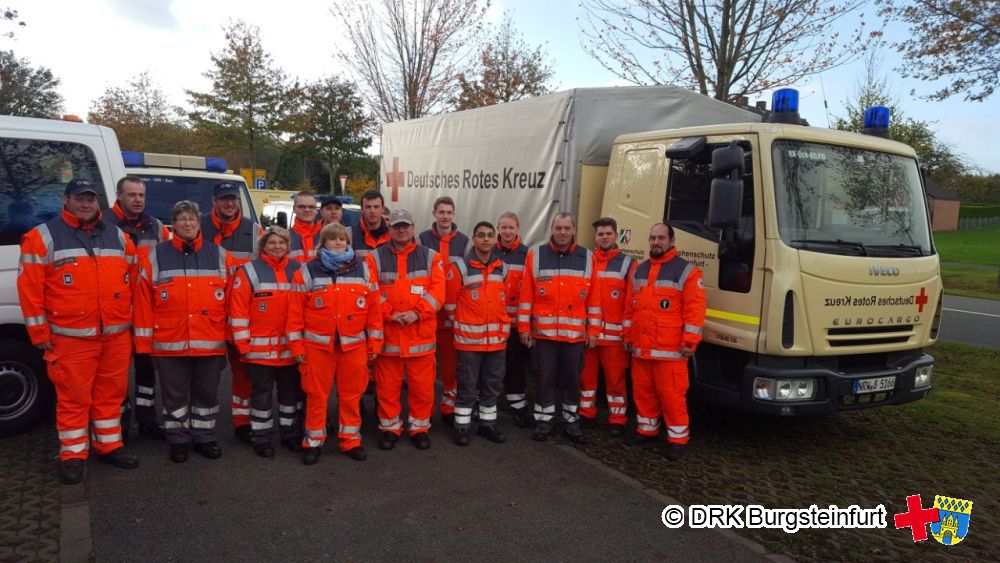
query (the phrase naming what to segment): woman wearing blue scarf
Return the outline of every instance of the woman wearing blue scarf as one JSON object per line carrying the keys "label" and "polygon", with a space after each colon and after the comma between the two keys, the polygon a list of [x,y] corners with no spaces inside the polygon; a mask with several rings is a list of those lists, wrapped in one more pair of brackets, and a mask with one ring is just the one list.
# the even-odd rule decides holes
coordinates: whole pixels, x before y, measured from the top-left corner
{"label": "woman wearing blue scarf", "polygon": [[294,275],[293,291],[286,328],[289,335],[289,348],[299,364],[303,389],[307,396],[305,429],[302,443],[304,464],[311,465],[318,461],[326,436],[327,404],[332,385],[337,385],[340,451],[357,461],[364,461],[367,456],[361,444],[360,400],[369,382],[367,365],[381,351],[383,325],[377,277],[370,274],[367,263],[356,259],[345,228],[338,224],[324,226],[320,234],[317,255]]}

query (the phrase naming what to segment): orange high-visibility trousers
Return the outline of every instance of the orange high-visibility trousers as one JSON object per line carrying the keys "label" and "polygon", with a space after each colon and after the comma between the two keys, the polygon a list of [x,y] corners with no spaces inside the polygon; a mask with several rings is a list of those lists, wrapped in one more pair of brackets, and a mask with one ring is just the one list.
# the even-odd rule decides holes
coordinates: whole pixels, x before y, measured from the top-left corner
{"label": "orange high-visibility trousers", "polygon": [[580,382],[580,416],[589,419],[594,419],[597,413],[596,404],[596,395],[598,387],[598,373],[603,370],[609,413],[609,423],[624,425],[626,421],[626,372],[629,366],[629,355],[622,345],[608,345],[585,349],[584,364]]}
{"label": "orange high-visibility trousers", "polygon": [[457,351],[454,344],[454,335],[453,328],[449,327],[447,329],[437,330],[436,339],[438,362],[443,391],[440,407],[441,415],[454,414],[455,400],[457,396],[457,381],[456,377],[457,363]]}
{"label": "orange high-visibility trousers", "polygon": [[379,430],[392,432],[399,436],[402,432],[400,395],[404,378],[404,370],[408,391],[408,404],[409,408],[408,425],[409,436],[430,430],[430,420],[433,410],[434,402],[435,354],[426,354],[419,356],[402,358],[398,356],[379,356],[376,363],[376,394],[378,402]]}
{"label": "orange high-visibility trousers", "polygon": [[98,454],[107,454],[123,446],[120,421],[122,406],[128,390],[128,373],[132,350],[131,331],[124,331],[119,333],[95,338],[80,338],[55,335],[51,337],[52,350],[44,352],[49,377],[56,391],[56,423],[60,444],[59,460],[86,459],[89,453],[88,432]]}
{"label": "orange high-visibility trousers", "polygon": [[252,393],[252,384],[244,364],[237,349],[233,344],[228,344],[228,360],[232,375],[232,399],[231,406],[233,427],[250,426],[250,401]]}
{"label": "orange high-visibility trousers", "polygon": [[306,394],[306,411],[305,428],[302,447],[321,447],[326,440],[327,410],[331,388],[335,382],[338,401],[338,434],[340,451],[347,451],[361,445],[361,424],[360,401],[369,381],[367,366],[367,346],[361,346],[345,352],[338,343],[334,351],[326,347],[314,346],[306,343],[306,362],[299,366],[303,390]]}
{"label": "orange high-visibility trousers", "polygon": [[689,438],[689,422],[686,403],[686,393],[689,381],[688,376],[687,361],[656,360],[632,358],[632,369],[633,392],[637,409],[637,430],[641,435],[656,436],[659,432],[661,412],[667,425],[667,442],[687,445]]}

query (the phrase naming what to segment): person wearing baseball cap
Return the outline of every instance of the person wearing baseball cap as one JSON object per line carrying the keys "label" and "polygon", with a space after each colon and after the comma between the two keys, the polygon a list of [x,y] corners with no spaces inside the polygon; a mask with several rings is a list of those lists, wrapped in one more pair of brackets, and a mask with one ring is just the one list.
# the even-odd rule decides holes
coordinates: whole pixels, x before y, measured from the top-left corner
{"label": "person wearing baseball cap", "polygon": [[320,214],[323,225],[326,225],[335,223],[342,224],[343,212],[343,204],[336,196],[330,195],[325,195],[320,200]]}
{"label": "person wearing baseball cap", "polygon": [[[203,238],[225,249],[232,258],[236,266],[240,266],[255,258],[258,252],[259,237],[263,234],[262,228],[251,219],[242,216],[240,205],[241,184],[230,181],[222,181],[215,184],[212,198],[213,208],[210,213],[201,216],[201,231]],[[240,355],[235,345],[230,345],[228,352],[229,361],[232,372],[232,418],[235,436],[243,442],[251,443],[250,415],[251,383],[244,364],[240,359]]]}
{"label": "person wearing baseball cap", "polygon": [[135,246],[122,231],[101,221],[98,185],[86,179],[74,179],[65,186],[62,214],[30,230],[22,239],[17,289],[27,331],[33,345],[43,351],[49,377],[56,391],[56,426],[59,442],[59,477],[65,485],[81,482],[91,445],[98,452],[100,460],[125,470],[139,466],[138,460],[124,449],[120,410],[128,389],[128,373],[132,351],[132,275],[136,258]]}
{"label": "person wearing baseball cap", "polygon": [[434,401],[435,360],[437,313],[445,299],[445,275],[441,256],[435,251],[417,244],[414,238],[414,222],[412,214],[404,209],[395,209],[388,218],[391,241],[368,254],[369,268],[378,274],[383,300],[384,344],[375,366],[380,438],[379,449],[392,450],[402,431],[400,396],[405,373],[408,390],[409,412],[408,423],[409,437],[418,449],[430,448],[428,434]]}

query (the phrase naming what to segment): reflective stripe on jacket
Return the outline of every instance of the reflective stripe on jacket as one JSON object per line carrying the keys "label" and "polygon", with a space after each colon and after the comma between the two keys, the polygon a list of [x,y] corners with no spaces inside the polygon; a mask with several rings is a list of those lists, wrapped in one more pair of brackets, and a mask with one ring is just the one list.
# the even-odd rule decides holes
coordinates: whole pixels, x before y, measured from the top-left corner
{"label": "reflective stripe on jacket", "polygon": [[20,249],[20,269],[17,279],[17,291],[28,334],[33,344],[37,345],[49,341],[52,334],[77,337],[94,337],[126,331],[132,326],[132,280],[136,258],[136,248],[122,231],[98,218],[96,223],[83,227],[75,216],[64,210],[60,216],[34,228],[23,236]]}
{"label": "reflective stripe on jacket", "polygon": [[386,223],[383,219],[380,229],[385,229],[380,236],[375,236],[369,231],[362,218],[359,224],[354,225],[350,227],[351,237],[351,244],[356,256],[360,259],[366,258],[372,252],[376,249],[388,243],[390,239],[390,234]]}
{"label": "reflective stripe on jacket", "polygon": [[259,225],[244,217],[238,212],[236,217],[231,223],[223,223],[214,210],[201,216],[201,235],[206,241],[211,242],[225,249],[230,256],[234,268],[248,262],[256,257],[258,250],[259,237],[263,234],[263,230]]}
{"label": "reflective stripe on jacket", "polygon": [[590,290],[597,285],[591,250],[573,244],[565,251],[558,251],[549,241],[536,246],[529,250],[525,263],[525,274],[520,295],[518,313],[518,332],[530,331],[535,338],[565,342],[578,342],[586,340],[588,335],[598,336],[600,328],[600,293]]}
{"label": "reflective stripe on jacket", "polygon": [[637,358],[664,360],[683,360],[679,349],[685,345],[693,351],[702,338],[706,303],[701,270],[676,255],[676,249],[671,248],[663,257],[647,259],[635,269],[630,277],[625,314],[625,341],[632,346],[632,355]]}
{"label": "reflective stripe on jacket", "polygon": [[506,310],[506,288],[507,266],[500,258],[499,251],[495,250],[485,265],[473,253],[451,264],[448,269],[446,299],[443,309],[452,322],[455,346],[459,350],[486,352],[502,350],[506,347],[510,332],[510,316]]}
{"label": "reflective stripe on jacket", "polygon": [[141,260],[145,260],[152,247],[171,238],[171,233],[160,220],[144,212],[139,215],[135,220],[129,220],[119,205],[117,200],[111,209],[111,213],[107,213],[103,216],[105,222],[122,230],[136,247],[137,257]]}
{"label": "reflective stripe on jacket", "polygon": [[294,356],[305,355],[306,344],[332,350],[336,340],[345,351],[367,345],[367,352],[374,355],[381,350],[383,339],[383,324],[378,284],[367,262],[358,259],[335,272],[330,272],[323,267],[319,258],[315,258],[296,271],[292,279],[292,291],[286,326],[289,341],[288,346]]}
{"label": "reflective stripe on jacket", "polygon": [[504,247],[498,240],[497,247],[501,258],[507,266],[507,275],[505,292],[506,296],[506,310],[516,328],[517,310],[525,268],[525,262],[529,248],[522,243],[518,236],[510,248]]}
{"label": "reflective stripe on jacket", "polygon": [[[435,251],[412,242],[400,251],[391,244],[380,247],[368,256],[369,264],[377,274],[382,297],[382,304],[385,338],[382,354],[409,357],[433,353],[436,349],[436,336],[437,312],[442,307],[445,296],[445,277],[442,258]],[[416,312],[420,320],[408,325],[403,325],[393,320],[394,314],[409,311]]]}
{"label": "reflective stripe on jacket", "polygon": [[265,254],[237,269],[230,289],[229,304],[229,322],[233,341],[245,361],[252,363],[275,366],[291,365],[295,363],[292,354],[289,350],[286,330],[293,275],[301,267],[300,263],[287,257],[278,262]]}
{"label": "reflective stripe on jacket", "polygon": [[188,242],[177,237],[153,247],[148,262],[140,269],[135,298],[135,339],[137,353],[150,353],[155,356],[199,356],[220,355],[226,353],[226,286],[233,260],[224,249],[205,239],[200,234],[194,241]]}
{"label": "reflective stripe on jacket", "polygon": [[628,277],[638,264],[634,259],[621,253],[619,248],[615,247],[607,252],[599,250],[594,251],[595,269],[597,277],[597,290],[600,294],[601,306],[601,328],[597,345],[621,345],[623,341],[623,326],[626,298]]}

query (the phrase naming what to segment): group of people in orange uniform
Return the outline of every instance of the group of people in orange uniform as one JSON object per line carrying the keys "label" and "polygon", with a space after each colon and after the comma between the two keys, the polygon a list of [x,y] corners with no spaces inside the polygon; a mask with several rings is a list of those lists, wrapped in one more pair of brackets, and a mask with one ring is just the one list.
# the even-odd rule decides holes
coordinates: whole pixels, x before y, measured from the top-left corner
{"label": "group of people in orange uniform", "polygon": [[[459,446],[469,445],[472,432],[498,444],[506,439],[497,422],[501,392],[517,427],[533,427],[532,439],[545,442],[558,424],[573,443],[587,443],[581,424],[596,419],[598,377],[604,374],[611,435],[624,435],[627,409],[626,374],[630,368],[637,423],[633,444],[655,441],[666,421],[666,458],[679,460],[688,441],[687,362],[700,340],[706,305],[701,271],[675,254],[672,227],[657,223],[649,233],[649,258],[640,264],[617,248],[618,228],[614,218],[597,219],[594,251],[576,244],[576,220],[569,212],[554,215],[550,239],[529,248],[520,241],[518,216],[507,211],[495,224],[480,220],[467,235],[456,228],[454,200],[443,196],[433,203],[433,227],[416,235],[412,213],[400,208],[386,215],[383,197],[374,189],[361,196],[362,220],[351,228],[340,225],[340,201],[301,193],[296,196],[293,229],[262,228],[241,214],[238,185],[221,181],[214,188],[212,209],[204,214],[193,201],[180,201],[172,207],[172,232],[144,211],[145,187],[139,177],[127,176],[118,181],[116,202],[109,212],[100,211],[98,188],[88,180],[75,179],[65,186],[62,215],[28,232],[22,240],[18,292],[30,338],[43,352],[57,395],[60,477],[67,484],[81,481],[92,444],[100,460],[128,470],[140,462],[124,448],[121,414],[128,406],[128,368],[134,356],[136,417],[140,434],[167,439],[171,461],[186,463],[192,450],[211,460],[222,456],[216,433],[220,376],[227,363],[232,371],[232,414],[235,435],[262,457],[275,456],[275,438],[309,465],[318,462],[328,433],[328,407],[330,392],[337,392],[336,432],[340,451],[358,462],[368,457],[361,440],[361,398],[374,381],[380,449],[392,450],[405,429],[415,448],[428,449],[437,375],[443,384],[439,413]],[[524,375],[529,362],[535,378],[534,406],[529,410]],[[400,399],[405,382],[408,405],[405,423]]]}

